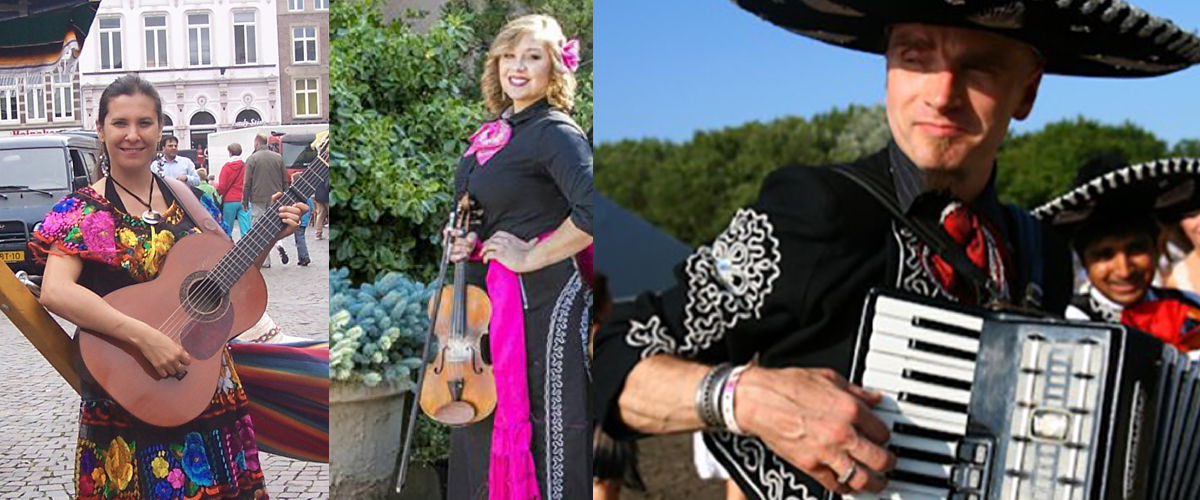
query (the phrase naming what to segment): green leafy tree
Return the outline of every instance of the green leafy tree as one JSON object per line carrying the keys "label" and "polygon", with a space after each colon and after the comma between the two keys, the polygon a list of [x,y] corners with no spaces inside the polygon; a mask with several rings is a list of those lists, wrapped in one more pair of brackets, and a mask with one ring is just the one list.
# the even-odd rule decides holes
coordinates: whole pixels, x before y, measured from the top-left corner
{"label": "green leafy tree", "polygon": [[377,273],[391,269],[427,280],[435,271],[441,247],[437,237],[451,203],[453,174],[466,138],[483,117],[482,105],[461,87],[461,65],[474,35],[465,14],[446,15],[425,33],[416,33],[402,21],[385,22],[376,0],[334,3],[331,7],[331,126],[336,147],[331,158],[331,209],[338,213],[339,222],[331,231],[331,267],[348,267],[355,282],[373,281]]}
{"label": "green leafy tree", "polygon": [[885,146],[888,136],[879,134],[880,128],[887,129],[882,107],[852,106],[844,110],[837,109],[810,118],[786,117],[765,124],[756,122],[721,130],[697,132],[690,141],[679,144],[652,139],[603,144],[596,148],[596,186],[601,192],[687,243],[695,245],[712,239],[722,230],[737,209],[753,202],[767,173],[784,165],[821,165],[859,156],[858,151],[869,152]]}
{"label": "green leafy tree", "polygon": [[1192,139],[1179,141],[1171,150],[1171,156],[1184,157],[1200,157],[1200,140]]}
{"label": "green leafy tree", "polygon": [[1002,145],[998,161],[1000,166],[997,178],[997,189],[1002,201],[1031,209],[1072,188],[1079,166],[1098,154],[1109,152],[1121,152],[1132,162],[1146,161],[1166,156],[1167,152],[1166,144],[1152,133],[1129,122],[1119,125],[1106,125],[1094,120],[1080,117],[1052,123],[1040,130],[1013,136]]}

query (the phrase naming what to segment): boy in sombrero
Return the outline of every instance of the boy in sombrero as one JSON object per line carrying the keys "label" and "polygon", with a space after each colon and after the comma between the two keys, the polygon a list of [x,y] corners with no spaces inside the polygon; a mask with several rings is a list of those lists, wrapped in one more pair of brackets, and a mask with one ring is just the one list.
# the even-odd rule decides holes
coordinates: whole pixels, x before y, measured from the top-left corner
{"label": "boy in sombrero", "polygon": [[1179,214],[1197,209],[1195,187],[1200,178],[1200,158],[1174,158],[1128,166],[1119,155],[1106,155],[1093,159],[1081,168],[1074,189],[1034,210],[1035,216],[1052,223],[1069,238],[1087,277],[1087,282],[1066,311],[1066,318],[1125,324],[1153,335],[1185,352],[1200,348],[1200,305],[1195,296],[1175,289],[1154,286],[1159,260],[1160,223],[1176,222]]}
{"label": "boy in sombrero", "polygon": [[[1200,62],[1200,38],[1124,2],[1055,0],[738,0],[740,6],[787,30],[839,46],[886,55],[886,108],[893,141],[886,149],[843,167],[861,179],[876,179],[872,193],[830,168],[783,168],[767,177],[757,203],[736,213],[727,230],[709,245],[699,248],[679,269],[677,287],[618,306],[596,339],[592,392],[598,418],[615,438],[706,430],[706,444],[751,499],[804,499],[884,489],[886,471],[908,465],[886,449],[893,433],[870,410],[883,396],[846,383],[864,300],[871,287],[887,287],[971,305],[1001,300],[1061,315],[1071,296],[1070,254],[1064,243],[1022,211],[1002,206],[995,195],[996,155],[1012,121],[1031,114],[1043,73],[1133,77],[1166,74]],[[960,245],[970,264],[950,265],[893,213],[932,226]],[[920,488],[894,479],[889,487]],[[894,198],[895,212],[882,199]]]}

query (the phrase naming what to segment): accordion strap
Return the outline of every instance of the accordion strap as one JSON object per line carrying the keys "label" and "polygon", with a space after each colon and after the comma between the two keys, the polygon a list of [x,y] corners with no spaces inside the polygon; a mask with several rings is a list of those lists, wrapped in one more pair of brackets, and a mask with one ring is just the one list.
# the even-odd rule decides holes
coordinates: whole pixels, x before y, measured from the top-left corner
{"label": "accordion strap", "polygon": [[[974,287],[977,297],[987,297],[997,298],[999,293],[991,279],[978,267],[973,264],[965,254],[960,246],[956,244],[944,230],[924,220],[916,220],[907,216],[900,207],[889,179],[875,171],[843,165],[834,165],[832,170],[852,180],[870,194],[900,222],[914,233],[939,256],[953,267],[956,273],[966,278]],[[987,295],[980,293],[983,289],[989,291]]]}

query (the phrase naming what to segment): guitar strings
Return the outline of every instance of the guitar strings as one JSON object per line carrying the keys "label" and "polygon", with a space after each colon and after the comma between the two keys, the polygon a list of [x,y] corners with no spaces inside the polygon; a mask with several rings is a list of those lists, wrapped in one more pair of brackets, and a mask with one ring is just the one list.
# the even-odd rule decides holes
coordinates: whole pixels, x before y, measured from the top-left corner
{"label": "guitar strings", "polygon": [[[205,279],[205,284],[188,296],[191,303],[196,303],[197,299],[210,300],[220,300],[222,293],[221,282],[228,281],[230,289],[241,277],[261,252],[251,255],[247,248],[253,243],[272,243],[274,235],[287,226],[280,219],[268,219],[254,225],[249,233],[236,244],[209,272]],[[183,330],[192,319],[182,303],[161,323],[158,330],[174,341],[181,341]],[[328,160],[319,154],[317,158],[293,185],[302,187],[304,192],[315,191],[317,175],[306,175],[317,171],[314,167],[324,163],[327,176],[328,168]],[[292,200],[296,195],[290,187],[280,198],[269,207],[269,213],[276,213],[286,202],[295,203],[306,200]],[[328,156],[327,141],[321,145],[324,154]]]}
{"label": "guitar strings", "polygon": [[[277,219],[257,223],[251,230],[235,247],[210,270],[208,277],[214,277],[218,279],[208,279],[207,284],[188,297],[198,297],[204,299],[220,299],[221,292],[219,281],[230,280],[230,288],[236,282],[259,254],[247,256],[251,252],[244,250],[251,243],[258,241],[269,244],[277,233],[287,226]],[[181,340],[183,329],[192,318],[183,308],[182,302],[160,326],[159,330],[173,340]],[[295,195],[290,189],[268,209],[275,213],[286,201],[294,203],[302,200],[291,200]],[[294,184],[315,191],[316,182],[309,179],[320,175],[302,175]],[[327,160],[319,156],[309,167],[317,166],[317,162],[324,163],[327,173],[328,165]],[[223,267],[234,267],[234,269],[217,269]],[[243,239],[250,243],[242,244]],[[242,267],[240,272],[235,270]],[[268,225],[272,227],[262,228]]]}
{"label": "guitar strings", "polygon": [[[238,244],[210,271],[204,285],[188,296],[191,304],[204,300],[220,300],[222,293],[221,282],[228,281],[230,289],[261,252],[246,251],[247,244],[242,244],[240,239]],[[180,341],[185,328],[192,318],[184,308],[185,304],[181,303],[163,323],[158,329],[173,340]],[[269,224],[259,224],[255,226],[270,226],[265,228],[254,227],[243,239],[250,243],[259,242],[269,245],[275,235],[286,226],[280,220],[274,220]],[[287,203],[297,202],[289,199],[295,195],[289,192],[286,196],[282,197],[271,206],[272,212],[277,212],[279,207]],[[304,188],[315,188],[315,184],[308,184],[310,176],[298,178],[295,184]]]}

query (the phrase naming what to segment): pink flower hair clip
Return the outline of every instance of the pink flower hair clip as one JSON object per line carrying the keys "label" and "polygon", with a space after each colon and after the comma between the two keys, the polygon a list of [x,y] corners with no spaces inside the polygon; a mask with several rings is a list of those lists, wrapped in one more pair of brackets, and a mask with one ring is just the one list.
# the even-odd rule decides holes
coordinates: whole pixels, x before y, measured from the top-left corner
{"label": "pink flower hair clip", "polygon": [[580,54],[579,56],[580,47],[579,40],[573,39],[563,43],[562,48],[562,54],[563,62],[567,69],[572,73],[576,72],[576,71],[580,65]]}

